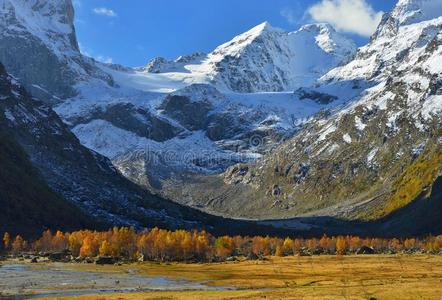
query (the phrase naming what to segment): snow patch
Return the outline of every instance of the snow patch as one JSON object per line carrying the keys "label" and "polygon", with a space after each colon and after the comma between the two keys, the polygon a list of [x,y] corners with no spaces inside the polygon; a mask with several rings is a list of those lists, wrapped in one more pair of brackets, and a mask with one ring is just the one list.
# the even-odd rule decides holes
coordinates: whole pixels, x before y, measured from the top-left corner
{"label": "snow patch", "polygon": [[436,118],[440,118],[441,117],[442,109],[442,95],[435,95],[430,97],[429,97],[422,106],[421,112],[422,116],[425,120],[428,120],[434,117]]}
{"label": "snow patch", "polygon": [[6,118],[12,122],[15,122],[16,120],[12,113],[8,110],[5,110],[4,114]]}
{"label": "snow patch", "polygon": [[352,143],[352,139],[350,135],[348,133],[343,135],[343,140],[347,143],[349,144]]}
{"label": "snow patch", "polygon": [[331,124],[324,130],[323,130],[321,134],[318,138],[317,142],[320,142],[326,139],[329,134],[331,134],[337,130],[337,126],[335,124]]}
{"label": "snow patch", "polygon": [[373,161],[375,157],[378,152],[379,149],[377,148],[375,148],[371,150],[367,156],[367,160],[366,160],[368,165],[370,166],[373,165]]}
{"label": "snow patch", "polygon": [[359,117],[357,115],[355,118],[355,127],[360,131],[364,131],[364,129],[365,129],[367,125],[363,123]]}

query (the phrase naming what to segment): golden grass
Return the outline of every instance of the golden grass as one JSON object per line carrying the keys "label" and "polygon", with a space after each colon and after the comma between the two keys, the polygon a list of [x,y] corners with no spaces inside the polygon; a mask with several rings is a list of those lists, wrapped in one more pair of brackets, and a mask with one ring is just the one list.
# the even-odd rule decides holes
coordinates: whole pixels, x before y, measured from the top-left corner
{"label": "golden grass", "polygon": [[189,280],[199,282],[205,282],[212,286],[227,286],[234,287],[241,290],[207,291],[151,292],[145,293],[101,295],[93,295],[74,297],[68,299],[83,299],[90,300],[109,299],[113,300],[120,299],[238,299],[396,299],[400,300],[411,299],[442,299],[442,256],[399,255],[395,256],[375,255],[377,256],[345,256],[341,258],[330,256],[271,258],[270,261],[262,262],[245,261],[232,263],[208,264],[183,264],[179,263],[167,264],[146,263],[127,265],[117,267],[111,266],[71,265],[72,268],[91,271],[109,271],[124,272],[130,269],[138,269],[141,274],[149,276],[164,276]]}

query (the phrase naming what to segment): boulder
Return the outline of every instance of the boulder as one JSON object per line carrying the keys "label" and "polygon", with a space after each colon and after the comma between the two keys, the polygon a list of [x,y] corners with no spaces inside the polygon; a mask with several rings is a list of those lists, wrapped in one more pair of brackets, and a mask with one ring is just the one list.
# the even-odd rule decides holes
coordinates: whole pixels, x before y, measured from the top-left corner
{"label": "boulder", "polygon": [[372,248],[367,246],[363,246],[359,248],[356,252],[356,254],[375,254],[375,250]]}
{"label": "boulder", "polygon": [[83,261],[84,263],[91,264],[94,262],[93,259],[89,258],[85,258]]}
{"label": "boulder", "polygon": [[55,262],[60,262],[64,260],[66,255],[64,254],[66,253],[60,252],[52,252],[54,253],[50,253],[48,257],[50,261]]}
{"label": "boulder", "polygon": [[108,256],[100,256],[95,260],[95,264],[100,265],[111,265],[115,264],[116,260],[115,261],[114,257]]}

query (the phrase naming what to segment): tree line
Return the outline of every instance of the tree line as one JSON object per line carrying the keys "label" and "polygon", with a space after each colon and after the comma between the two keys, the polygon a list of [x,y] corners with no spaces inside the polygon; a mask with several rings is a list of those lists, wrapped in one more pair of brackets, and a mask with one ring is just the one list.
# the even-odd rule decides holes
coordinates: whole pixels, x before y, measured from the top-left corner
{"label": "tree line", "polygon": [[241,256],[252,257],[304,255],[327,254],[333,254],[342,255],[356,253],[361,249],[370,249],[375,253],[419,252],[438,253],[442,250],[442,235],[423,238],[392,239],[380,238],[362,238],[355,236],[345,236],[329,237],[325,235],[320,238],[280,238],[265,236],[224,236],[216,237],[205,231],[197,231],[177,230],[173,231],[156,228],[139,232],[127,227],[115,227],[107,231],[98,231],[84,230],[67,233],[58,231],[54,233],[49,230],[43,232],[40,238],[32,242],[24,240],[20,235],[12,237],[6,232],[3,236],[3,251],[16,255],[25,252],[68,252],[74,257],[90,258],[100,256],[108,256],[130,260],[142,259],[156,261],[199,261],[203,262],[224,260],[233,256]]}

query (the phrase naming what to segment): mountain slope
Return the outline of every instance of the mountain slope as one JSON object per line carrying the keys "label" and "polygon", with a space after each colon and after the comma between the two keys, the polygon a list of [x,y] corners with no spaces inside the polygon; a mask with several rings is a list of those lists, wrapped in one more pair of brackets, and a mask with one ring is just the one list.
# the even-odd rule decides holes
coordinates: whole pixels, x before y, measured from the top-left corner
{"label": "mountain slope", "polygon": [[12,234],[17,233],[28,235],[37,234],[48,228],[54,228],[66,230],[71,230],[89,227],[97,227],[98,223],[90,218],[74,205],[65,201],[62,197],[51,190],[39,172],[32,164],[23,148],[15,139],[14,134],[8,124],[13,116],[10,112],[10,94],[14,92],[11,88],[10,79],[6,74],[4,68],[0,64],[0,126],[1,130],[0,139],[0,220],[0,232],[8,231]]}
{"label": "mountain slope", "polygon": [[54,193],[46,184],[37,170],[33,167],[26,154],[19,145],[15,143],[13,139],[3,134],[0,137],[0,204],[1,208],[0,215],[1,220],[0,227],[0,232],[8,232],[12,234],[32,235],[41,234],[42,231],[48,228],[67,230],[98,227],[97,223],[88,217],[75,206],[67,202],[60,196]]}

